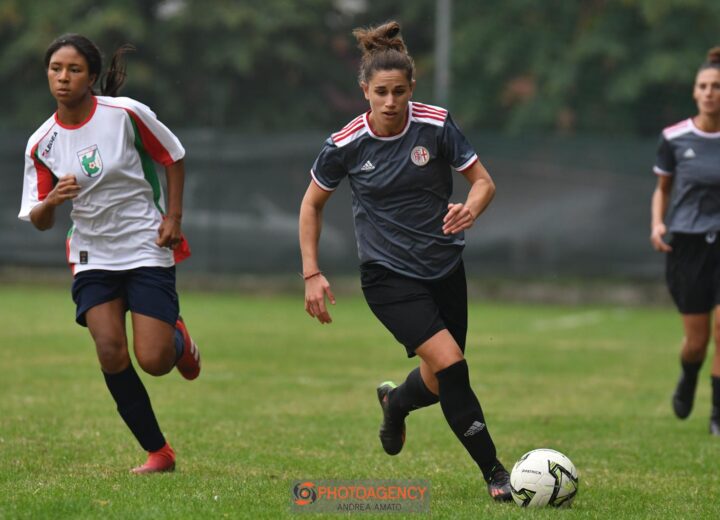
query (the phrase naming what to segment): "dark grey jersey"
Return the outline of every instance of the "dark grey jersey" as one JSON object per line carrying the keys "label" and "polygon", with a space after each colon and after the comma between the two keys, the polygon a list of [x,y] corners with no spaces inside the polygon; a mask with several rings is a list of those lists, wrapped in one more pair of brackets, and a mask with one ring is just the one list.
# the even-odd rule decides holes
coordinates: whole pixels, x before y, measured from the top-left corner
{"label": "dark grey jersey", "polygon": [[673,176],[673,187],[669,210],[666,220],[669,232],[705,234],[710,231],[720,231],[720,132],[714,133],[703,132],[696,127],[691,118],[664,129],[661,135],[654,170],[655,174]]}
{"label": "dark grey jersey", "polygon": [[445,109],[410,101],[408,122],[400,134],[388,137],[374,135],[368,121],[368,113],[360,115],[326,141],[311,170],[312,179],[322,190],[333,191],[347,175],[350,183],[358,253],[361,264],[377,263],[406,276],[430,280],[444,277],[458,265],[465,242],[463,233],[443,235],[442,228],[453,186],[452,169],[462,172],[467,170],[478,160],[477,155]]}

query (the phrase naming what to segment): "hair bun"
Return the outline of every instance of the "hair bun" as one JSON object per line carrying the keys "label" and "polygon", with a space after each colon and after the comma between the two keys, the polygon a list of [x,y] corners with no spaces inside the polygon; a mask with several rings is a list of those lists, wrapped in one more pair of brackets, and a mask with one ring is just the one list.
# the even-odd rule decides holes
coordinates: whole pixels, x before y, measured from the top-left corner
{"label": "hair bun", "polygon": [[363,54],[361,61],[358,79],[360,84],[368,82],[375,70],[401,70],[406,74],[409,84],[414,80],[414,63],[400,34],[400,24],[395,21],[389,21],[381,25],[353,29],[353,33]]}
{"label": "hair bun", "polygon": [[400,25],[396,22],[392,22],[387,24],[387,29],[385,33],[385,37],[389,39],[395,38],[399,33],[400,31]]}
{"label": "hair bun", "polygon": [[400,24],[395,21],[390,21],[377,27],[361,28],[356,29],[352,32],[358,42],[360,49],[365,53],[372,53],[390,49],[407,54],[407,49],[401,36],[399,35],[400,31]]}
{"label": "hair bun", "polygon": [[720,65],[720,46],[717,46],[710,49],[707,54],[707,63],[715,65]]}

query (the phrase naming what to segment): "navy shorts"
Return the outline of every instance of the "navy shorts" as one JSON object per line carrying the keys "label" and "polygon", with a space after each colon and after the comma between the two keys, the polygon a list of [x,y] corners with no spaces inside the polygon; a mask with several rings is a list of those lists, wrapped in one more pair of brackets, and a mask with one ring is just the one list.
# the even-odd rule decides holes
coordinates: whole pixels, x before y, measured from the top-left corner
{"label": "navy shorts", "polygon": [[141,267],[124,271],[94,270],[82,271],[75,276],[72,287],[72,296],[76,306],[76,322],[83,326],[87,326],[85,314],[92,307],[120,298],[125,302],[126,310],[161,320],[174,326],[179,316],[179,302],[176,290],[176,281],[175,266],[170,267]]}
{"label": "navy shorts", "polygon": [[666,279],[670,293],[679,311],[683,314],[702,314],[710,312],[714,307],[720,304],[720,234],[713,233],[703,234],[684,234],[676,233],[671,236],[670,244],[673,250],[667,254],[666,263]]}
{"label": "navy shorts", "polygon": [[377,264],[366,264],[361,267],[361,285],[366,300],[373,313],[393,335],[397,341],[405,346],[408,357],[416,356],[415,350],[438,332],[446,328],[464,353],[466,340],[468,316],[467,303],[467,285],[463,263],[461,261],[457,268],[449,275],[443,279],[430,281],[411,278],[397,273]]}

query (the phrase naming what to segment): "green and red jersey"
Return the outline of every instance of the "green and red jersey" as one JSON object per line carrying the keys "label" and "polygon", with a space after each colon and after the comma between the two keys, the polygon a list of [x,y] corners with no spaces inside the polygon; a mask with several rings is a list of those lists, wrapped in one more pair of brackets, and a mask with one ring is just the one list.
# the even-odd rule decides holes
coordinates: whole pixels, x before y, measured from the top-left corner
{"label": "green and red jersey", "polygon": [[130,98],[96,96],[90,116],[80,124],[71,126],[61,123],[55,113],[29,139],[25,154],[25,170],[20,219],[29,220],[31,210],[45,199],[60,177],[70,174],[75,176],[81,188],[80,194],[74,199],[71,214],[73,226],[68,234],[67,249],[68,260],[75,273],[91,269],[122,270],[145,266],[170,267],[176,262],[172,251],[155,245],[164,212],[164,199],[154,162],[167,166],[183,159],[185,151],[177,137],[163,124],[147,106]]}

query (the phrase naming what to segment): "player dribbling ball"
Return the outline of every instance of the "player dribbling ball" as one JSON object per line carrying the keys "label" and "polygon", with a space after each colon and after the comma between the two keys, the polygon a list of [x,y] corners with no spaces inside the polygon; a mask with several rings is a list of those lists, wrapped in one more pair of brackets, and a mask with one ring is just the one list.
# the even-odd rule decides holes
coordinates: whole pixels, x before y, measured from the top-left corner
{"label": "player dribbling ball", "polygon": [[[479,467],[493,500],[511,501],[509,475],[498,459],[481,405],[470,386],[468,366],[464,356],[467,328],[467,287],[462,256],[465,241],[463,233],[487,207],[495,192],[494,184],[470,144],[444,108],[410,101],[415,87],[414,64],[399,33],[400,27],[395,21],[377,27],[353,31],[363,52],[358,81],[371,108],[329,137],[311,169],[312,178],[302,202],[300,213],[300,237],[305,285],[305,310],[322,324],[332,322],[325,300],[336,303],[328,281],[320,269],[318,249],[323,207],[344,177],[350,183],[363,293],[372,312],[405,348],[408,357],[420,357],[420,363],[399,387],[388,381],[377,388],[383,419],[379,435],[383,449],[390,455],[398,454],[405,444],[406,418],[410,412],[439,402],[449,426]],[[466,202],[450,203],[454,170],[471,185]]]}

